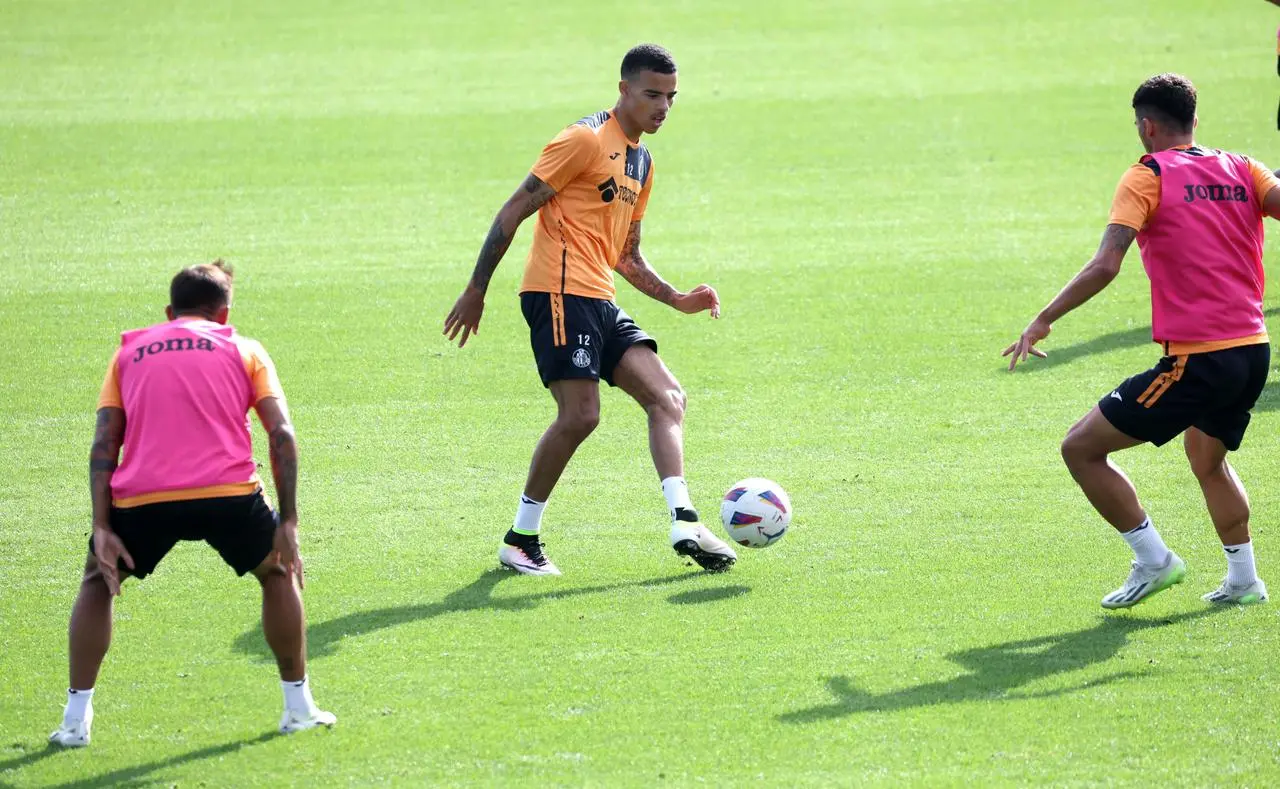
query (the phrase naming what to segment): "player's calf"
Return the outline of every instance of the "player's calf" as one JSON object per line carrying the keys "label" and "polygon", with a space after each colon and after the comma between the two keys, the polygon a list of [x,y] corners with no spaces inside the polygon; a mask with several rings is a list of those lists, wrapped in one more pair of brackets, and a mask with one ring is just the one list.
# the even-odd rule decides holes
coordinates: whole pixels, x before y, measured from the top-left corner
{"label": "player's calf", "polygon": [[320,726],[333,726],[336,722],[336,716],[319,708],[314,701],[306,672],[305,635],[305,620],[301,596],[292,574],[271,555],[253,571],[261,585],[263,596],[263,623],[264,635],[277,661],[284,701],[284,710],[279,727],[280,732],[287,734]]}
{"label": "player's calf", "polygon": [[51,744],[63,747],[84,747],[90,743],[93,717],[92,699],[98,673],[110,644],[112,627],[112,596],[103,578],[96,559],[91,554],[87,560],[69,625],[69,675],[70,685],[61,725],[48,737]]}

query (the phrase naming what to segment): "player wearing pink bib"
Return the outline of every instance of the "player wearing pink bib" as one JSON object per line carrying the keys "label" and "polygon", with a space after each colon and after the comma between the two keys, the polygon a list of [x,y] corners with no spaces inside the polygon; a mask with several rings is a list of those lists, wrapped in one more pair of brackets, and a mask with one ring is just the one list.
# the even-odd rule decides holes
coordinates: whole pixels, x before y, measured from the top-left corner
{"label": "player wearing pink bib", "polygon": [[[70,686],[62,725],[49,738],[56,745],[76,747],[90,743],[93,688],[111,639],[113,598],[125,577],[146,578],[178,540],[195,540],[209,543],[240,576],[252,572],[262,585],[264,634],[277,659],[286,705],[280,729],[285,733],[335,723],[335,716],[314,706],[305,671],[305,628],[301,598],[302,563],[298,554],[296,501],[297,451],[284,396],[271,361],[260,344],[238,335],[228,323],[233,273],[222,261],[181,270],[171,282],[168,322],[126,333],[109,367],[99,399],[96,434],[90,459],[93,529],[86,566],[69,627]],[[247,411],[255,409],[270,439],[272,469],[281,506],[277,516],[264,498],[252,453]]]}
{"label": "player wearing pink bib", "polygon": [[1239,448],[1269,370],[1270,351],[1263,313],[1263,215],[1280,218],[1280,180],[1267,168],[1247,157],[1195,145],[1196,91],[1180,74],[1162,74],[1145,81],[1132,98],[1138,135],[1148,153],[1127,171],[1118,187],[1103,241],[1092,261],[1037,316],[1003,355],[1011,356],[1010,369],[1030,355],[1045,356],[1035,345],[1049,334],[1052,323],[1096,295],[1116,277],[1129,246],[1136,238],[1151,285],[1153,338],[1166,354],[1154,368],[1125,380],[1072,428],[1061,446],[1065,463],[1093,506],[1124,537],[1136,555],[1126,583],[1102,599],[1104,608],[1127,608],[1183,580],[1184,561],[1166,547],[1127,477],[1108,460],[1111,453],[1148,442],[1160,446],[1183,433],[1186,454],[1227,557],[1228,573],[1221,586],[1203,597],[1211,603],[1253,603],[1267,600],[1266,586],[1257,576],[1249,530],[1249,505],[1246,493],[1225,455]]}

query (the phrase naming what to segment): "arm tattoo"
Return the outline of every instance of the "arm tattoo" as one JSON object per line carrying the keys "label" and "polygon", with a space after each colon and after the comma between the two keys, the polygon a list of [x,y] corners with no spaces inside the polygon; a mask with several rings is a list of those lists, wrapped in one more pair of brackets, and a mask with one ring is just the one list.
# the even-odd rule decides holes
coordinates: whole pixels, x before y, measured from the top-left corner
{"label": "arm tattoo", "polygon": [[517,229],[522,222],[538,210],[555,195],[555,190],[531,173],[526,178],[521,187],[506,203],[495,218],[479,253],[471,279],[472,285],[482,292],[486,291],[493,274],[508,249]]}
{"label": "arm tattoo", "polygon": [[93,523],[97,525],[108,525],[111,502],[111,480],[117,465],[124,436],[125,418],[124,412],[121,408],[108,407],[99,409],[97,413],[95,435],[90,453],[89,470]]}
{"label": "arm tattoo", "polygon": [[1121,255],[1125,254],[1137,236],[1137,231],[1127,226],[1113,223],[1107,225],[1099,250],[1114,252]]}
{"label": "arm tattoo", "polygon": [[491,278],[499,263],[510,245],[511,237],[504,232],[502,217],[500,213],[494,220],[483,244],[476,263],[471,279],[472,285],[483,292],[487,290]]}
{"label": "arm tattoo", "polygon": [[634,287],[641,292],[662,303],[671,305],[678,294],[675,288],[660,277],[646,261],[640,250],[641,222],[632,222],[615,270]]}
{"label": "arm tattoo", "polygon": [[286,418],[271,427],[269,431],[270,457],[278,502],[280,519],[291,520],[297,518],[296,499],[298,468],[298,457],[296,440],[293,428]]}

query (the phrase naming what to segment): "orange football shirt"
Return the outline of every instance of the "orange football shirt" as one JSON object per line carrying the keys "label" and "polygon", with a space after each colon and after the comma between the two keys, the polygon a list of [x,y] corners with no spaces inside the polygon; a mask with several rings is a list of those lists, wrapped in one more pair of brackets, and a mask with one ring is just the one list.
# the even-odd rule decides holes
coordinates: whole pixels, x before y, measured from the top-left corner
{"label": "orange football shirt", "polygon": [[540,209],[520,291],[567,294],[612,301],[616,295],[613,273],[631,224],[643,217],[654,179],[652,158],[644,144],[631,144],[610,111],[603,111],[569,126],[547,145],[530,172],[555,190],[557,194]]}

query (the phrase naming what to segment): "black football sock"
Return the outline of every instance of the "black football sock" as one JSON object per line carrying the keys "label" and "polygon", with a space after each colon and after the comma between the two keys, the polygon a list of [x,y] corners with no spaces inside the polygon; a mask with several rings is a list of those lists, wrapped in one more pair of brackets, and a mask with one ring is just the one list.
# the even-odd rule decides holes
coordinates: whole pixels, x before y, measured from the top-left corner
{"label": "black football sock", "polygon": [[674,520],[686,522],[699,522],[700,518],[696,510],[692,508],[677,507],[674,511]]}

